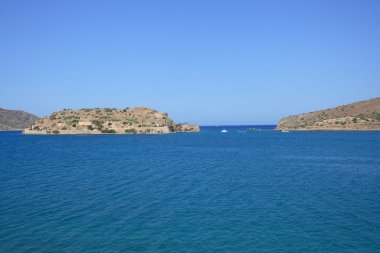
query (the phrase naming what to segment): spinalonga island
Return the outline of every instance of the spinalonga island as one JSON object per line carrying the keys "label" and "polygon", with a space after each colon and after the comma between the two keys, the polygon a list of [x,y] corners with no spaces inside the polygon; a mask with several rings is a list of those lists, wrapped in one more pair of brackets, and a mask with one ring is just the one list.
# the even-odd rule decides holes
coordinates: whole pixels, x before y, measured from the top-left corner
{"label": "spinalonga island", "polygon": [[324,110],[291,116],[281,119],[276,128],[276,130],[350,130],[380,130],[380,98],[371,99],[350,104]]}
{"label": "spinalonga island", "polygon": [[146,107],[136,107],[134,108],[117,109],[115,108],[105,108],[83,109],[78,110],[64,109],[58,112],[54,112],[51,116],[42,118],[37,121],[23,131],[24,134],[158,134],[182,132],[200,132],[199,126],[194,124],[177,124],[169,118],[167,113],[163,113]]}

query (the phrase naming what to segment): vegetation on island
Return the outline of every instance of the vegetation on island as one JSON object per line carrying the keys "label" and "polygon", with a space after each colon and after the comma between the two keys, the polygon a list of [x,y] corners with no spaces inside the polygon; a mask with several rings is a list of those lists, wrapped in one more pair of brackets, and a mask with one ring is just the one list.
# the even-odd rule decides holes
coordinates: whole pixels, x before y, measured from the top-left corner
{"label": "vegetation on island", "polygon": [[27,134],[145,134],[183,132],[195,132],[199,131],[199,125],[183,124],[177,124],[169,118],[167,113],[162,113],[152,109],[144,107],[137,107],[133,108],[126,108],[122,109],[110,108],[85,108],[77,110],[66,109],[56,112],[49,116],[41,119],[34,123],[23,131]]}

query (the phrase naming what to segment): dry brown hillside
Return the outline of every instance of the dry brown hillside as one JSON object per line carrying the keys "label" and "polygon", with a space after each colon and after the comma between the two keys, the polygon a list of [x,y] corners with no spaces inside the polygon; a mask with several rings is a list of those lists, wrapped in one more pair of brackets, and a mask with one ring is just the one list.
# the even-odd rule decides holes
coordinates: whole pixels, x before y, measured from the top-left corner
{"label": "dry brown hillside", "polygon": [[17,110],[8,110],[0,108],[0,130],[9,130],[22,129],[30,126],[31,124],[39,119],[38,117],[32,114],[23,111]]}
{"label": "dry brown hillside", "polygon": [[358,102],[329,109],[291,116],[281,119],[277,126],[276,130],[380,130],[380,97],[368,100]]}
{"label": "dry brown hillside", "polygon": [[24,134],[108,134],[112,133],[123,134],[139,134],[160,133],[183,132],[195,132],[199,131],[199,125],[181,124],[176,124],[170,119],[166,113],[162,113],[152,109],[144,107],[137,107],[133,108],[120,109],[110,108],[104,108],[86,109],[74,110],[66,109],[53,113],[51,116],[43,118],[36,122],[30,127],[24,130]]}

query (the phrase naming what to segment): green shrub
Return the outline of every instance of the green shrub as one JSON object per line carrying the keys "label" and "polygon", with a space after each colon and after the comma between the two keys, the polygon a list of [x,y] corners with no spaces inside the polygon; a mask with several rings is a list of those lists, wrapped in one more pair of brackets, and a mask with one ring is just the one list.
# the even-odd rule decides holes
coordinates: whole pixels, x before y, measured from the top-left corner
{"label": "green shrub", "polygon": [[113,129],[105,129],[101,130],[101,133],[104,133],[113,134],[117,132]]}
{"label": "green shrub", "polygon": [[97,128],[97,129],[101,130],[103,128],[102,123],[101,121],[97,120],[92,120],[92,124],[94,124]]}
{"label": "green shrub", "polygon": [[52,133],[55,134],[59,134],[60,133],[59,130],[53,130]]}
{"label": "green shrub", "polygon": [[127,129],[126,128],[125,133],[133,134],[137,134],[137,131],[134,129]]}
{"label": "green shrub", "polygon": [[366,115],[361,114],[357,115],[358,118],[362,120],[367,120],[367,117],[365,116]]}
{"label": "green shrub", "polygon": [[136,119],[134,118],[130,118],[132,119],[125,119],[125,122],[130,123],[136,124],[140,122]]}
{"label": "green shrub", "polygon": [[75,124],[79,122],[80,117],[76,116],[68,116],[64,118],[65,123],[68,125],[70,125]]}
{"label": "green shrub", "polygon": [[91,131],[95,129],[90,125],[86,127],[89,128],[87,129]]}
{"label": "green shrub", "polygon": [[92,124],[96,125],[97,126],[101,125],[101,122],[98,120],[92,120]]}

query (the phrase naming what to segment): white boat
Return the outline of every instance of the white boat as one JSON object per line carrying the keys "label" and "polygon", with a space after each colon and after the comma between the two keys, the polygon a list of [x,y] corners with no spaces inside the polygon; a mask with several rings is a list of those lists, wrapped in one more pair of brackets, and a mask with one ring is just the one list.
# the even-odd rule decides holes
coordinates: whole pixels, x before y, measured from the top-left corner
{"label": "white boat", "polygon": [[224,129],[220,132],[225,133],[229,132],[225,129]]}
{"label": "white boat", "polygon": [[282,132],[287,133],[290,131],[288,130],[282,130]]}

